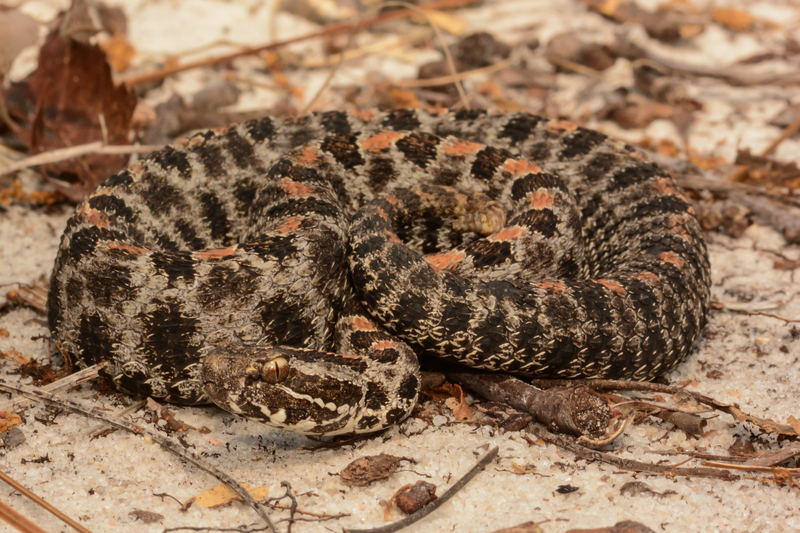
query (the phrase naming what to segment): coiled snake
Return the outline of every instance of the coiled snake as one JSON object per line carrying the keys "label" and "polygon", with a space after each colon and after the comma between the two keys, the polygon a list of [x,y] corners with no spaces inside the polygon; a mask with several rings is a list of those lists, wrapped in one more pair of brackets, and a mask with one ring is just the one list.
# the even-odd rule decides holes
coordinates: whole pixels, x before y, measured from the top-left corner
{"label": "coiled snake", "polygon": [[419,388],[418,356],[430,355],[478,368],[531,376],[651,379],[673,368],[691,349],[704,324],[709,303],[709,265],[704,241],[693,211],[668,174],[631,147],[592,130],[527,114],[441,113],[401,110],[384,114],[328,112],[285,121],[267,118],[199,134],[155,153],[114,176],[77,207],[64,232],[52,276],[48,302],[48,323],[62,352],[86,365],[108,360],[105,372],[120,390],[188,404],[212,401],[231,411],[300,433],[331,434],[375,431],[404,419],[415,404]]}

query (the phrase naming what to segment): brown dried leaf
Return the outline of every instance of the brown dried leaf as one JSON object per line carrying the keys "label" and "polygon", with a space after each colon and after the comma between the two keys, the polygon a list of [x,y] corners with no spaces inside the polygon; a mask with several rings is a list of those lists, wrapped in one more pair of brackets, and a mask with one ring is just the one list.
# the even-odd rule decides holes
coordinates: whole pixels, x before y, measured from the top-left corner
{"label": "brown dried leaf", "polygon": [[455,420],[458,422],[472,420],[474,410],[466,403],[463,389],[456,383],[453,387],[453,397],[449,398],[445,401],[445,405],[452,410],[455,416]]}
{"label": "brown dried leaf", "polygon": [[345,485],[356,486],[365,486],[375,481],[387,478],[399,469],[400,463],[403,461],[415,462],[411,459],[383,454],[375,456],[367,456],[357,459],[344,468],[339,474],[342,481]]}
{"label": "brown dried leaf", "polygon": [[782,128],[786,128],[800,118],[800,104],[792,104],[786,106],[771,119],[768,124]]}
{"label": "brown dried leaf", "polygon": [[130,68],[131,63],[137,52],[133,45],[124,34],[116,34],[108,40],[103,42],[101,46],[106,54],[109,63],[113,70],[120,73],[125,72]]}
{"label": "brown dried leaf", "polygon": [[748,149],[739,149],[735,163],[746,168],[746,174],[738,181],[763,186],[768,185],[783,186],[791,188],[796,188],[800,186],[800,167],[795,161],[784,162],[778,161],[770,157],[753,154]]}
{"label": "brown dried leaf", "polygon": [[21,419],[19,415],[5,411],[0,411],[0,434],[4,433],[12,428],[17,426],[21,424]]}
{"label": "brown dried leaf", "polygon": [[800,431],[799,431],[791,425],[778,423],[770,419],[762,419],[749,415],[745,413],[735,406],[727,406],[725,410],[739,422],[749,422],[754,424],[765,432],[788,435],[800,435]]}
{"label": "brown dried leaf", "polygon": [[[64,39],[54,32],[50,35],[40,51],[38,69],[24,82],[29,88],[30,106],[34,111],[28,144],[32,154],[102,140],[112,144],[129,144],[129,128],[137,100],[136,92],[123,85],[115,87],[104,52],[98,47]],[[77,202],[126,164],[126,156],[94,154],[71,160],[41,166],[40,170],[68,199]]]}
{"label": "brown dried leaf", "polygon": [[[794,260],[783,258],[779,258],[773,261],[773,268],[777,270],[792,270],[800,268],[800,259]],[[798,433],[800,434],[800,430]]]}
{"label": "brown dried leaf", "polygon": [[[241,501],[241,497],[234,492],[231,488],[226,485],[220,483],[213,488],[201,493],[194,499],[194,503],[203,508],[214,508],[224,506],[235,500]],[[261,500],[267,497],[269,492],[269,488],[264,486],[253,488],[247,483],[242,483],[242,486],[252,495],[255,500]]]}
{"label": "brown dried leaf", "polygon": [[0,359],[5,358],[10,358],[15,363],[19,365],[24,365],[30,363],[30,360],[25,356],[16,350],[12,349],[8,349],[10,350],[0,352]]}
{"label": "brown dried leaf", "polygon": [[711,19],[720,24],[732,30],[740,32],[750,31],[754,26],[756,22],[756,18],[752,15],[739,9],[731,7],[723,7],[713,10],[710,14]]}
{"label": "brown dried leaf", "polygon": [[[470,24],[462,17],[439,10],[426,10],[426,13],[431,22],[451,35],[461,35],[466,31]],[[420,17],[419,22],[423,24],[427,24],[427,21]],[[411,19],[417,19],[413,15]]]}
{"label": "brown dried leaf", "polygon": [[410,90],[396,87],[390,89],[388,93],[388,99],[392,104],[389,106],[384,106],[383,108],[399,109],[402,108],[412,108],[416,109],[420,107],[420,102],[416,94]]}
{"label": "brown dried leaf", "polygon": [[795,431],[799,436],[800,434],[800,420],[799,420],[793,416],[789,416],[787,420],[787,422]]}
{"label": "brown dried leaf", "polygon": [[0,79],[8,73],[14,60],[23,49],[36,43],[38,36],[38,23],[28,15],[14,9],[7,11],[0,11]]}

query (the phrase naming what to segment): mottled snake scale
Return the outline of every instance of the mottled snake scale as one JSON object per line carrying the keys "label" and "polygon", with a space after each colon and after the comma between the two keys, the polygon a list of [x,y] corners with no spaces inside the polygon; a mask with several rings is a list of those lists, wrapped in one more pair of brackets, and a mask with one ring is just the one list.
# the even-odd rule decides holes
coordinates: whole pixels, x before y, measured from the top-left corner
{"label": "mottled snake scale", "polygon": [[302,433],[327,435],[380,430],[409,416],[419,393],[419,356],[433,356],[479,369],[540,377],[608,377],[649,380],[670,370],[688,354],[705,324],[709,301],[709,265],[704,240],[692,209],[667,173],[635,149],[595,131],[523,113],[494,115],[479,111],[440,112],[402,110],[386,113],[321,113],[290,120],[266,118],[202,133],[160,150],[114,176],[79,205],[67,224],[56,259],[48,300],[48,320],[54,339],[64,355],[84,365],[108,362],[103,372],[123,391],[186,404],[213,402],[232,412]]}

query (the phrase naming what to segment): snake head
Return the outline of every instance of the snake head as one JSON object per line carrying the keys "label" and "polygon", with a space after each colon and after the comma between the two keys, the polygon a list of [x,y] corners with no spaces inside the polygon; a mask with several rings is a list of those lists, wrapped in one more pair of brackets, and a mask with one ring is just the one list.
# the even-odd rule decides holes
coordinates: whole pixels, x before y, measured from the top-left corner
{"label": "snake head", "polygon": [[408,415],[415,404],[419,383],[416,373],[381,382],[370,371],[371,359],[364,357],[343,355],[300,348],[231,345],[211,348],[203,363],[202,378],[206,393],[213,402],[229,412],[257,420],[269,425],[298,433],[316,435],[334,435],[377,431],[394,424]]}

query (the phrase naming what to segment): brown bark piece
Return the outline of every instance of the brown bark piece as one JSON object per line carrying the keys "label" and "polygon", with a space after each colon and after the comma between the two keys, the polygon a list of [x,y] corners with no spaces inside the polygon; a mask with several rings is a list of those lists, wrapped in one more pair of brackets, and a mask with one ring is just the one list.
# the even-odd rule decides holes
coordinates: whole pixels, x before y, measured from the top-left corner
{"label": "brown bark piece", "polygon": [[343,484],[353,486],[365,486],[375,481],[386,479],[398,470],[402,461],[406,461],[415,462],[411,459],[384,454],[381,454],[376,456],[366,456],[355,460],[342,470],[339,474]]}
{"label": "brown bark piece", "polygon": [[395,497],[395,501],[399,509],[407,515],[414,513],[429,503],[437,499],[436,492],[436,486],[430,483],[420,480],[410,487],[397,493]]}

